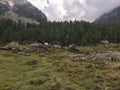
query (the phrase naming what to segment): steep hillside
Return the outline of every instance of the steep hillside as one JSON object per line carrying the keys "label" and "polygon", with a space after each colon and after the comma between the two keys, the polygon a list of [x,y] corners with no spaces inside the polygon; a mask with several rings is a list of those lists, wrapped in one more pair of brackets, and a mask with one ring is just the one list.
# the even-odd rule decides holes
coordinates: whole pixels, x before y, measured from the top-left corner
{"label": "steep hillside", "polygon": [[1,14],[5,17],[3,18],[8,18],[13,20],[17,22],[20,21],[24,23],[39,24],[41,22],[46,22],[47,20],[47,18],[44,13],[43,13],[38,9],[35,7],[30,3],[26,0],[9,0],[5,1],[0,1],[0,14]]}
{"label": "steep hillside", "polygon": [[110,12],[103,15],[99,18],[94,21],[96,23],[120,23],[120,7],[118,7],[114,9]]}
{"label": "steep hillside", "polygon": [[33,5],[29,3],[26,3],[22,5],[21,4],[17,4],[13,7],[12,8],[13,11],[22,16],[23,16],[34,19],[40,22],[45,21],[47,21],[47,19],[45,15],[39,10],[35,7],[33,7]]}

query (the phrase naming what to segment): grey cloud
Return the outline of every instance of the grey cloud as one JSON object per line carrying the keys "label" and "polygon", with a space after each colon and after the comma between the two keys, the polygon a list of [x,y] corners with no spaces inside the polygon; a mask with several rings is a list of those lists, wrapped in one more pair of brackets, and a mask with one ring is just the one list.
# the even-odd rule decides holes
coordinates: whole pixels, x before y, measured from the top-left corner
{"label": "grey cloud", "polygon": [[[45,11],[50,20],[53,20],[51,21],[56,20],[60,20],[60,16],[61,16],[58,12],[57,8],[53,7],[55,6],[50,5],[48,6],[47,6]],[[46,12],[46,10],[47,10],[47,11]]]}
{"label": "grey cloud", "polygon": [[111,11],[113,9],[119,6],[120,6],[120,0],[86,0],[87,7],[86,7],[85,11],[86,15],[85,13],[84,17],[81,18],[84,18],[86,20],[93,21],[97,18],[105,13],[107,13]]}
{"label": "grey cloud", "polygon": [[50,4],[49,0],[47,0],[47,4]]}
{"label": "grey cloud", "polygon": [[[45,6],[47,8],[42,8],[42,10],[48,17],[48,19],[50,19],[52,21],[57,20],[55,21],[66,20],[71,20],[75,19],[80,20],[93,21],[97,18],[103,14],[108,12],[116,7],[120,6],[120,0],[56,0],[57,1],[51,0],[41,0],[40,3],[43,3],[43,1],[47,3],[49,5]],[[28,0],[32,2],[33,0]],[[64,2],[62,3],[60,3],[60,1]],[[61,7],[57,7],[59,6],[57,5],[61,6]],[[40,10],[39,6],[37,6]],[[36,0],[36,1],[38,1],[40,0]],[[62,10],[63,9],[62,11],[61,8],[62,6]],[[35,1],[35,0],[34,0],[34,3]],[[54,3],[55,2],[57,3]],[[63,14],[64,13],[66,14]]]}
{"label": "grey cloud", "polygon": [[70,1],[66,0],[65,0],[62,6],[63,6],[64,9],[66,13],[66,15],[64,15],[62,19],[65,20],[72,20],[77,19],[81,20],[82,18],[81,17],[84,13],[85,5],[83,4],[78,0],[68,0]]}

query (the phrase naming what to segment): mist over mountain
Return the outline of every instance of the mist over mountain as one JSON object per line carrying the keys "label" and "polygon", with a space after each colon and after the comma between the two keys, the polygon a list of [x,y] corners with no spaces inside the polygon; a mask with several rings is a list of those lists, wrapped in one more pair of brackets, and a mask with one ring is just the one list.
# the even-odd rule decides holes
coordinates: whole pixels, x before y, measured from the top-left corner
{"label": "mist over mountain", "polygon": [[47,20],[47,19],[46,15],[34,6],[29,2],[26,0],[11,0],[3,1],[1,0],[0,3],[0,11],[1,17],[8,18],[13,20],[17,22],[20,21],[23,23],[38,24],[41,22],[46,22]]}
{"label": "mist over mountain", "polygon": [[120,23],[120,6],[114,9],[108,13],[106,13],[97,19],[96,18],[95,23]]}

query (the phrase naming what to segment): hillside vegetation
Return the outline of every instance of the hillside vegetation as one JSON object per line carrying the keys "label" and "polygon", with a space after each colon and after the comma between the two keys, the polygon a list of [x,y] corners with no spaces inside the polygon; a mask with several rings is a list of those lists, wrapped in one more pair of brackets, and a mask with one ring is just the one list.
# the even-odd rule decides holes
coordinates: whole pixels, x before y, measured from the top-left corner
{"label": "hillside vegetation", "polygon": [[11,20],[7,20],[3,19],[0,22],[0,28],[1,26],[0,35],[0,42],[3,43],[7,43],[13,41],[18,41],[22,42],[30,39],[38,41],[38,40],[43,42],[47,42],[54,41],[54,40],[58,41],[63,45],[75,44],[78,45],[95,45],[101,42],[101,40],[107,40],[112,43],[120,43],[120,25],[118,24],[105,24],[107,25],[101,24],[97,24],[86,22],[80,22],[76,21],[72,22],[54,22],[40,23],[40,25],[34,25],[26,24],[28,25],[21,24],[21,22],[16,23]]}

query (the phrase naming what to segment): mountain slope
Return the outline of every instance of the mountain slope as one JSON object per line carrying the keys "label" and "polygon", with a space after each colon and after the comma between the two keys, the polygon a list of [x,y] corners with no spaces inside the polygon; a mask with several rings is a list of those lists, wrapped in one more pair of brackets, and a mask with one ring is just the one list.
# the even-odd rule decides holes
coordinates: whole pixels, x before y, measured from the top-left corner
{"label": "mountain slope", "polygon": [[118,7],[112,10],[112,11],[103,15],[99,18],[94,21],[96,23],[103,23],[107,24],[112,23],[120,23],[120,7]]}
{"label": "mountain slope", "polygon": [[47,20],[47,18],[44,13],[43,13],[38,9],[35,7],[30,3],[26,0],[8,0],[5,2],[6,1],[0,2],[0,14],[2,14],[3,16],[3,13],[5,18],[8,18],[18,22],[19,21],[26,23],[37,24],[39,24],[41,22],[46,22]]}
{"label": "mountain slope", "polygon": [[15,5],[12,9],[12,10],[22,16],[23,16],[34,19],[40,22],[45,21],[47,21],[47,18],[46,17],[41,11],[34,7],[29,3],[26,3],[22,5],[18,4],[20,5]]}

